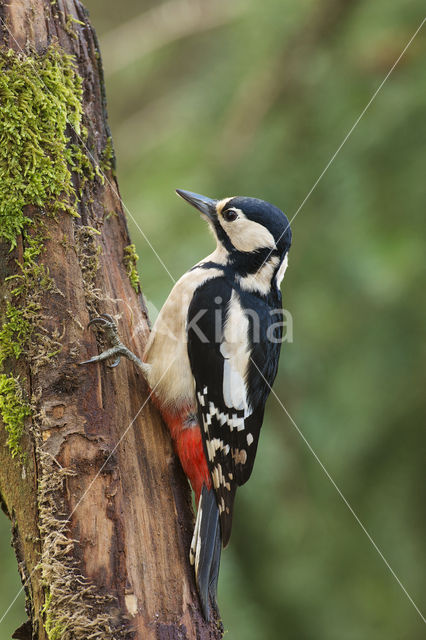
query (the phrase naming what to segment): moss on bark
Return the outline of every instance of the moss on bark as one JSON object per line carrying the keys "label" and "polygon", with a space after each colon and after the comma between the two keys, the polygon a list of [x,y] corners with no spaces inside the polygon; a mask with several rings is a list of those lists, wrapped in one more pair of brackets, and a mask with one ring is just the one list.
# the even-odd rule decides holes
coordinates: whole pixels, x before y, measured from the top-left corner
{"label": "moss on bark", "polygon": [[12,375],[0,374],[0,412],[5,429],[8,435],[7,442],[12,457],[22,457],[22,453],[20,443],[24,428],[25,420],[31,413],[29,404],[24,400],[22,390],[18,378],[13,377]]}
{"label": "moss on bark", "polygon": [[[51,45],[42,56],[25,56],[10,50],[0,50],[0,240],[8,242],[12,250],[17,244],[18,237],[22,236],[23,251],[17,273],[7,278],[10,283],[0,331],[0,372],[8,359],[16,360],[23,355],[27,357],[33,373],[61,350],[59,334],[50,335],[45,329],[41,297],[48,291],[61,295],[42,260],[47,235],[42,218],[45,214],[56,217],[61,211],[78,217],[77,207],[84,185],[101,174],[80,146],[71,143],[68,126],[83,140],[87,135],[82,123],[82,80],[76,71],[73,58],[55,45]],[[10,417],[4,423],[9,435],[11,454],[17,456],[24,423],[18,419],[18,404],[16,400],[10,412],[18,420],[13,426]],[[0,401],[6,409],[14,401],[10,392],[16,378],[3,375],[0,391]],[[73,172],[79,175],[80,188],[77,194],[72,179]],[[30,217],[27,212],[32,206],[37,212]]]}
{"label": "moss on bark", "polygon": [[81,127],[82,109],[82,80],[75,70],[73,58],[55,46],[50,46],[45,55],[31,57],[18,54],[12,50],[0,52],[0,236],[10,242],[12,248],[16,245],[17,237],[32,220],[24,214],[24,206],[31,205],[46,209],[52,215],[64,210],[76,216],[76,196],[72,181],[70,167],[78,161],[67,134],[67,125],[71,125],[78,135],[85,134]]}
{"label": "moss on bark", "polygon": [[140,284],[139,276],[137,268],[137,262],[139,258],[134,244],[131,244],[124,248],[124,256],[123,261],[125,265],[127,274],[134,290],[138,293],[140,290]]}

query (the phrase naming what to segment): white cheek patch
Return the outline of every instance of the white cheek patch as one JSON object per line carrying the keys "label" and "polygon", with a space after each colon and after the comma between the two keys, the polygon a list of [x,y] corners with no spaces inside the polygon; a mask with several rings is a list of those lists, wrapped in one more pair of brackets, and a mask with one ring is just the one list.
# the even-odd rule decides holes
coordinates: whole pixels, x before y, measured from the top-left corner
{"label": "white cheek patch", "polygon": [[285,256],[283,261],[277,273],[276,278],[277,287],[280,288],[283,279],[287,268],[288,266],[288,252]]}
{"label": "white cheek patch", "polygon": [[247,252],[253,252],[262,248],[275,249],[276,245],[273,235],[261,224],[252,220],[249,220],[241,210],[236,208],[234,209],[238,214],[238,218],[232,222],[228,222],[219,215],[219,221],[222,227],[229,238],[232,244],[238,251]]}

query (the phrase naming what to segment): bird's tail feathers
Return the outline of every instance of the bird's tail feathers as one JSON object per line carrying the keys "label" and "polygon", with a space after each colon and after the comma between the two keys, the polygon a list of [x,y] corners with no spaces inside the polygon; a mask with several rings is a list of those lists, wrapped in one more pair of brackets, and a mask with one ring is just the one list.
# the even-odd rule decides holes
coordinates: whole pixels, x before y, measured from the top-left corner
{"label": "bird's tail feathers", "polygon": [[208,490],[204,484],[199,501],[197,514],[190,552],[190,561],[195,569],[195,577],[204,616],[206,620],[210,620],[209,596],[214,607],[216,608],[217,585],[220,562],[222,544],[219,515],[219,510],[217,506],[214,490]]}

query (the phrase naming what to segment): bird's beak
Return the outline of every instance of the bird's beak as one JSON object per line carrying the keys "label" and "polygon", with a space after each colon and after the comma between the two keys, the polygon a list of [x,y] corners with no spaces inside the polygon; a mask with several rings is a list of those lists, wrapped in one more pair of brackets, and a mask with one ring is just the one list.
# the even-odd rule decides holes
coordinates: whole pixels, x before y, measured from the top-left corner
{"label": "bird's beak", "polygon": [[207,197],[202,195],[179,189],[176,189],[176,193],[190,204],[197,209],[203,214],[212,222],[216,219],[217,215],[216,205],[218,201]]}

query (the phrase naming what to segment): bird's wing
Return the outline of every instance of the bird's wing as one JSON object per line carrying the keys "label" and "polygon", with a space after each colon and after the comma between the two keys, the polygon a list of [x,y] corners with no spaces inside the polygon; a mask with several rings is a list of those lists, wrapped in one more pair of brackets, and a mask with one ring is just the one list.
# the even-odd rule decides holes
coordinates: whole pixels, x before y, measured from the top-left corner
{"label": "bird's wing", "polygon": [[[202,285],[196,292],[189,308],[187,329],[189,358],[195,383],[199,420],[205,452],[220,515],[223,545],[227,544],[231,533],[233,502],[237,486],[242,485],[249,477],[253,467],[266,399],[276,371],[275,365],[272,380],[269,371],[272,361],[278,362],[279,348],[268,354],[265,323],[269,323],[263,302],[259,312],[261,328],[258,343],[253,345],[253,319],[245,312],[239,293],[223,278],[216,278]],[[266,387],[263,377],[265,371],[268,378]],[[252,356],[256,363],[253,367]]]}

